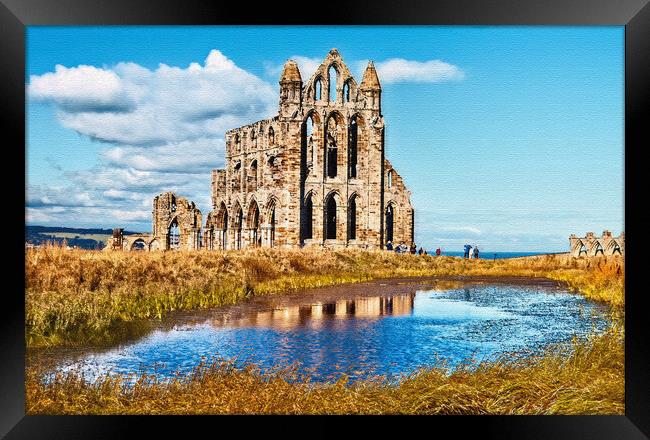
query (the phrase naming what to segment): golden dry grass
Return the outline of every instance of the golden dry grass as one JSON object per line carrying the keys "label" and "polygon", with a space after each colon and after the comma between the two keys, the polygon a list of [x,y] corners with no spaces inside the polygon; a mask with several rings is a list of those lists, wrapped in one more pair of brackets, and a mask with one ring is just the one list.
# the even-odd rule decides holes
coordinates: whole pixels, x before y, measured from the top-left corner
{"label": "golden dry grass", "polygon": [[[43,371],[37,367],[28,369],[26,379],[27,414],[451,414],[624,414],[624,329],[616,316],[610,331],[581,342],[575,341],[571,348],[549,347],[543,355],[529,358],[503,356],[499,361],[481,364],[476,370],[461,368],[449,373],[443,368],[426,368],[394,385],[372,379],[348,384],[344,378],[335,383],[321,384],[299,377],[294,369],[262,374],[253,367],[239,371],[229,364],[200,366],[192,376],[163,383],[141,376],[134,387],[126,387],[120,378],[107,378],[88,385],[76,374],[61,376],[47,385],[41,381]],[[171,310],[212,307],[234,302],[255,294],[278,294],[293,289],[392,277],[423,276],[532,276],[558,279],[590,298],[610,304],[621,316],[624,303],[624,266],[622,258],[574,259],[566,255],[531,257],[518,259],[469,261],[450,257],[415,256],[376,251],[259,250],[224,252],[109,253],[89,251],[67,251],[54,247],[26,251],[27,340],[30,346],[110,341],[110,334],[120,322],[137,322],[144,318],[159,318]]]}
{"label": "golden dry grass", "polygon": [[562,281],[591,299],[607,302],[617,309],[622,309],[624,304],[624,267],[622,258],[575,259],[562,254],[503,260],[464,260],[459,258],[409,255],[399,255],[392,252],[356,250],[296,250],[260,249],[220,252],[213,251],[132,253],[72,250],[51,246],[26,250],[26,334],[28,347],[40,346],[109,343],[123,337],[129,327],[120,324],[133,323],[133,332],[148,318],[161,318],[170,311],[208,308],[234,303],[252,295],[279,294],[296,289],[395,277],[430,276],[523,276],[546,277]]}
{"label": "golden dry grass", "polygon": [[262,374],[253,367],[242,370],[235,369],[231,364],[216,364],[198,367],[192,376],[164,383],[142,376],[133,387],[127,387],[120,378],[108,378],[89,384],[76,375],[61,376],[46,386],[39,379],[41,370],[27,371],[26,392],[27,414],[458,414],[624,414],[624,348],[622,330],[614,325],[605,335],[594,336],[586,342],[575,343],[570,349],[549,348],[545,354],[535,358],[509,358],[505,355],[500,361],[482,364],[476,369],[460,368],[450,374],[443,368],[424,369],[393,385],[375,379],[349,383],[343,378],[334,383],[317,383],[298,378],[296,370],[285,370]]}

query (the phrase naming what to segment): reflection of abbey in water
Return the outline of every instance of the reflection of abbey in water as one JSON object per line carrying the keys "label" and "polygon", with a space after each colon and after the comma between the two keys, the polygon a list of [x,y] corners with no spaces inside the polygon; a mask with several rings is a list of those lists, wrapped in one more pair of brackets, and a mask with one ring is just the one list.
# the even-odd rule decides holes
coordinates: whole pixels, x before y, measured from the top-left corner
{"label": "reflection of abbey in water", "polygon": [[153,202],[153,233],[123,236],[118,228],[106,248],[123,250],[188,249],[238,249],[248,247],[286,247],[309,246],[382,248],[388,241],[413,243],[414,215],[409,192],[400,176],[385,157],[385,122],[381,112],[381,88],[378,75],[372,62],[367,65],[360,85],[356,82],[336,49],[332,49],[313,75],[304,83],[296,62],[286,61],[279,83],[280,91],[278,114],[271,118],[226,131],[225,168],[212,171],[212,211],[207,215],[205,227],[201,232],[201,213],[191,202],[172,193],[160,194]]}
{"label": "reflection of abbey in water", "polygon": [[350,300],[338,300],[331,302],[320,302],[310,305],[302,305],[279,307],[269,311],[256,312],[250,315],[233,319],[226,316],[214,321],[213,324],[220,326],[244,327],[253,325],[257,326],[279,328],[291,328],[307,324],[316,325],[322,324],[325,319],[343,319],[351,317],[360,318],[378,318],[382,316],[397,316],[411,314],[414,306],[415,293],[393,296],[361,297]]}

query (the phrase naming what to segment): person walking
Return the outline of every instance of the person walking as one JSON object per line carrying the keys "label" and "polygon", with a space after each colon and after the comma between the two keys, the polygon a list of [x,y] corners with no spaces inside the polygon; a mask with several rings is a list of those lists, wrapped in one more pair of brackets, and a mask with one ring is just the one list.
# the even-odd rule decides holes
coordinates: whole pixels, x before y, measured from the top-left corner
{"label": "person walking", "polygon": [[438,247],[435,252],[436,256],[440,256],[441,255],[441,251],[440,247]]}
{"label": "person walking", "polygon": [[386,244],[386,250],[391,251],[393,250],[393,245],[391,241],[388,241]]}
{"label": "person walking", "polygon": [[469,244],[465,244],[464,247],[464,258],[469,258],[469,254],[471,247]]}
{"label": "person walking", "polygon": [[424,252],[422,247],[420,247],[418,251],[419,256],[420,255],[423,255]]}
{"label": "person walking", "polygon": [[417,248],[415,244],[416,243],[412,243],[410,249],[410,253],[414,255],[417,253]]}
{"label": "person walking", "polygon": [[473,252],[473,247],[470,245],[466,245],[468,246],[467,253],[467,258],[470,259],[472,258]]}
{"label": "person walking", "polygon": [[479,258],[479,250],[477,246],[475,246],[474,249],[474,258],[477,259]]}

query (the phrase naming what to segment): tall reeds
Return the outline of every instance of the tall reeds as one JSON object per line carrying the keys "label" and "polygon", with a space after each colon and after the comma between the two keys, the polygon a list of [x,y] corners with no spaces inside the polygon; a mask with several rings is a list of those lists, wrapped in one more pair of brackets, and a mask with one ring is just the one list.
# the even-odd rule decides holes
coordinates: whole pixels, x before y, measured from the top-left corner
{"label": "tall reeds", "polygon": [[252,295],[277,294],[298,289],[395,277],[434,276],[523,276],[546,277],[562,281],[589,298],[606,302],[621,310],[624,304],[624,267],[622,258],[575,259],[563,254],[503,260],[466,260],[450,257],[403,255],[384,251],[299,249],[255,249],[239,251],[137,252],[112,252],[68,250],[58,245],[26,250],[26,334],[28,346],[92,344],[112,343],[126,332],[137,332],[138,326],[148,318],[160,319],[169,311],[208,308],[234,303]]}

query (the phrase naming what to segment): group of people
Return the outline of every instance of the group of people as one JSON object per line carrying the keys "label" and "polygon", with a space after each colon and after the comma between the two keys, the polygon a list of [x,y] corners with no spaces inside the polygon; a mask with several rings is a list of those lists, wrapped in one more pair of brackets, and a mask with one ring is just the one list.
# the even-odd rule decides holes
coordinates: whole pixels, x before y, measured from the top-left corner
{"label": "group of people", "polygon": [[[399,245],[394,246],[392,242],[388,241],[386,244],[386,250],[390,251],[394,251],[397,253],[408,253],[422,255],[428,255],[427,251],[420,247],[419,251],[413,242],[410,247],[406,245],[403,240]],[[470,258],[479,259],[479,248],[475,245],[473,246],[465,243],[464,250],[464,258],[472,259]],[[435,252],[436,257],[441,255],[441,250],[439,246]]]}
{"label": "group of people", "polygon": [[[428,255],[427,251],[421,247],[418,249],[414,242],[410,247],[406,245],[403,241],[397,246],[393,246],[393,244],[390,240],[386,244],[386,250],[390,251],[394,251],[397,253],[406,253],[422,255]],[[437,256],[441,256],[441,251],[438,247],[435,252]]]}
{"label": "group of people", "polygon": [[476,245],[472,246],[468,244],[464,244],[464,258],[468,258],[469,259],[473,258],[478,259],[479,257],[479,250],[477,246]]}

